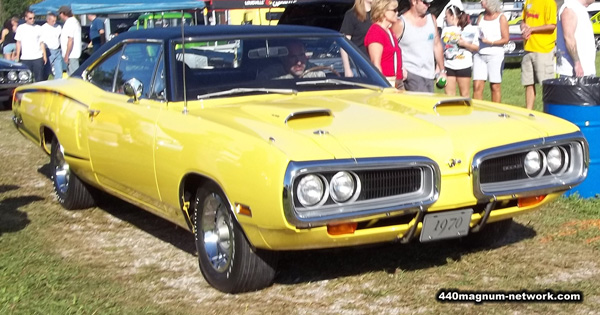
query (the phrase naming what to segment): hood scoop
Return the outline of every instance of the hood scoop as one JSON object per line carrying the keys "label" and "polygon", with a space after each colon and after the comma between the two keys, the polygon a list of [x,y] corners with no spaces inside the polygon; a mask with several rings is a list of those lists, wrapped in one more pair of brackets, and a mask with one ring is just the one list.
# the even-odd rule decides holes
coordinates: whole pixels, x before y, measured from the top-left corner
{"label": "hood scoop", "polygon": [[331,110],[327,109],[314,109],[312,110],[298,111],[290,113],[286,118],[284,122],[287,124],[292,123],[299,120],[303,120],[315,118],[326,117],[333,117]]}
{"label": "hood scoop", "polygon": [[446,116],[462,115],[469,114],[472,108],[471,99],[469,98],[464,98],[454,98],[444,99],[439,101],[433,106],[433,110],[436,114]]}

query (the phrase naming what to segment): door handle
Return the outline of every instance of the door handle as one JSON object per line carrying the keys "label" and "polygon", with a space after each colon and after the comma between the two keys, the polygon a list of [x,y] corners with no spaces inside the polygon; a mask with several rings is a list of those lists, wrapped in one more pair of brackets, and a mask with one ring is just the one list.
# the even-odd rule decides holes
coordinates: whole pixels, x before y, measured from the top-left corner
{"label": "door handle", "polygon": [[93,118],[97,116],[100,112],[100,110],[88,109],[88,116],[91,120],[92,122],[93,120]]}

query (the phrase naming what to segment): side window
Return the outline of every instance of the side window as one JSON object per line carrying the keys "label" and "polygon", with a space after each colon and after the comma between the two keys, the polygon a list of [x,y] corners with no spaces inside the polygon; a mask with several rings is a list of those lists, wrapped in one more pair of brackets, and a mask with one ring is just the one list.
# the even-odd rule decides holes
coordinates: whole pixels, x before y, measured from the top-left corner
{"label": "side window", "polygon": [[155,75],[154,80],[152,87],[152,91],[150,95],[150,99],[162,100],[166,100],[165,82],[164,65],[164,57],[161,55]]}
{"label": "side window", "polygon": [[120,50],[115,53],[109,57],[105,59],[99,64],[94,68],[92,69],[88,75],[89,81],[93,84],[104,90],[109,92],[113,92],[113,90],[115,75],[122,54],[122,50]]}
{"label": "side window", "polygon": [[161,45],[157,43],[130,43],[125,45],[123,51],[118,69],[120,74],[117,78],[116,83],[116,92],[122,94],[123,94],[123,84],[134,77],[143,84],[142,97],[147,99],[150,95],[151,85],[160,52]]}

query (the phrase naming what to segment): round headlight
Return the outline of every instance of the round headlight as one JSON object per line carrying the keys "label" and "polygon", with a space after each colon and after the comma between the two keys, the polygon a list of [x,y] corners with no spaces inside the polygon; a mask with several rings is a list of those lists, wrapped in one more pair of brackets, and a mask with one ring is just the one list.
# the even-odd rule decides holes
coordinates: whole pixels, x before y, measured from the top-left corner
{"label": "round headlight", "polygon": [[540,152],[538,151],[529,151],[525,157],[524,162],[524,169],[527,175],[530,176],[534,176],[538,174],[542,168],[543,158]]}
{"label": "round headlight", "polygon": [[323,179],[319,176],[312,174],[305,176],[300,180],[296,190],[298,199],[303,206],[307,207],[316,205],[324,199],[323,197],[325,192],[325,185]]}
{"label": "round headlight", "polygon": [[24,71],[20,71],[18,74],[19,81],[26,82],[30,80],[31,76],[31,74],[29,70],[22,70]]}
{"label": "round headlight", "polygon": [[511,41],[510,41],[504,45],[504,52],[507,53],[511,53],[515,50],[516,46],[515,42]]}
{"label": "round headlight", "polygon": [[549,150],[547,154],[547,159],[548,169],[552,174],[556,174],[561,173],[564,171],[568,164],[568,157],[567,153],[565,149],[561,147],[554,147]]}
{"label": "round headlight", "polygon": [[349,200],[354,194],[356,185],[353,177],[350,173],[346,172],[338,172],[332,177],[330,185],[330,194],[333,200],[337,202],[344,202]]}
{"label": "round headlight", "polygon": [[16,81],[18,77],[16,71],[9,71],[7,75],[8,80],[11,81]]}

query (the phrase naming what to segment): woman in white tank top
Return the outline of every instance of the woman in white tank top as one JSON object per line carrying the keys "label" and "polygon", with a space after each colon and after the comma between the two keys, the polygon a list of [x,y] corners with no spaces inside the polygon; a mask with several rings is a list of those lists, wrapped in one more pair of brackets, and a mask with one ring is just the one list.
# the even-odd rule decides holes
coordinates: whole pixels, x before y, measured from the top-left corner
{"label": "woman in white tank top", "polygon": [[482,99],[484,86],[486,80],[490,82],[491,93],[493,102],[501,102],[501,88],[502,74],[504,63],[504,51],[503,46],[508,42],[509,38],[508,23],[506,18],[502,13],[501,4],[500,0],[482,0],[482,6],[485,11],[479,18],[477,24],[479,28],[479,51],[473,55],[473,99]]}

